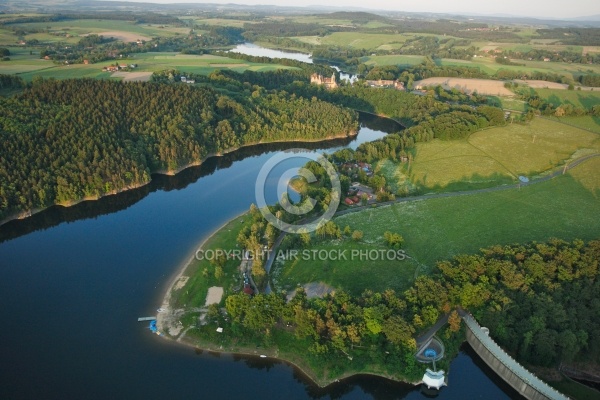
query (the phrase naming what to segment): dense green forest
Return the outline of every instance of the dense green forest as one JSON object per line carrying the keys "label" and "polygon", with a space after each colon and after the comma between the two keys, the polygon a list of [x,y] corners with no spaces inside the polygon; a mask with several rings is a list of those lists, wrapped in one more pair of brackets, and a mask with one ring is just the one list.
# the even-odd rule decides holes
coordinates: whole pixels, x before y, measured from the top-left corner
{"label": "dense green forest", "polygon": [[258,89],[233,99],[207,87],[194,87],[184,84],[135,83],[89,80],[50,80],[37,83],[17,96],[0,99],[0,146],[3,156],[0,160],[0,218],[22,211],[111,193],[148,182],[153,171],[172,171],[182,166],[200,162],[205,156],[253,143],[283,140],[313,140],[353,133],[358,127],[356,113],[316,99],[307,99],[281,92],[265,92]]}
{"label": "dense green forest", "polygon": [[599,277],[600,241],[592,241],[588,243],[578,240],[570,242],[555,239],[545,243],[532,243],[525,245],[495,246],[485,249],[478,255],[460,256],[451,261],[438,263],[439,275],[430,277],[420,277],[415,284],[414,295],[426,296],[417,303],[421,307],[431,306],[441,310],[447,302],[469,309],[482,325],[490,328],[491,335],[506,349],[523,361],[542,366],[556,366],[561,362],[576,360],[600,363],[600,322],[597,317],[600,313],[600,281]]}
{"label": "dense green forest", "polygon": [[[505,123],[503,112],[500,108],[485,106],[476,106],[485,98],[477,96],[451,96],[440,92],[419,96],[404,91],[375,89],[359,85],[344,85],[332,90],[328,90],[321,86],[308,84],[307,74],[312,68],[305,71],[285,70],[260,73],[249,71],[242,73],[231,71],[222,71],[205,78],[216,84],[228,84],[241,87],[243,84],[260,85],[268,89],[279,88],[307,98],[315,97],[325,101],[362,111],[388,116],[397,120],[409,128],[406,133],[413,136],[415,141],[426,141],[434,138],[453,139],[464,137],[476,130],[490,126],[501,125]],[[467,104],[450,104],[450,101],[459,101]],[[436,99],[437,95],[441,100]]]}

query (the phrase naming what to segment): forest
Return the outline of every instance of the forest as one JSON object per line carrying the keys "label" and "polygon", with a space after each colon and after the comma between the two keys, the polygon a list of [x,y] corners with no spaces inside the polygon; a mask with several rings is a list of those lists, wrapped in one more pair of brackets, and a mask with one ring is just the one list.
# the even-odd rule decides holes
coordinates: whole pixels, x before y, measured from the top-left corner
{"label": "forest", "polygon": [[274,91],[268,93],[257,89],[235,99],[205,87],[193,87],[185,84],[133,83],[93,80],[37,80],[32,86],[16,96],[0,99],[0,140],[3,156],[0,160],[0,219],[16,213],[116,192],[147,183],[152,172],[171,171],[193,163],[199,163],[207,156],[258,142],[294,140],[315,140],[352,134],[358,129],[357,113],[316,99],[309,99]]}
{"label": "forest", "polygon": [[447,302],[469,309],[482,325],[488,327],[500,345],[519,359],[532,364],[543,366],[556,366],[561,362],[569,362],[574,360],[600,362],[600,322],[597,317],[600,313],[600,302],[598,296],[600,285],[598,264],[600,259],[600,241],[596,240],[585,243],[579,239],[571,242],[554,239],[546,243],[535,243],[492,247],[482,250],[481,254],[460,256],[438,264],[439,275],[429,277],[419,277],[411,294],[415,296],[429,294],[427,299],[423,298],[417,303],[423,307],[431,306],[440,309]]}

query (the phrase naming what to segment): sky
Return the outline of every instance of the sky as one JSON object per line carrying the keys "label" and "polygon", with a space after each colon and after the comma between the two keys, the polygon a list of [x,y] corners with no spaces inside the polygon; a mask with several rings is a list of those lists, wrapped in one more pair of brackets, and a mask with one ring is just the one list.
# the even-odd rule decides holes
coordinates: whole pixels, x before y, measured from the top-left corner
{"label": "sky", "polygon": [[206,1],[188,0],[124,0],[128,1],[162,3],[221,3],[225,4],[229,3],[255,5],[260,4],[266,5],[295,6],[325,5],[343,8],[349,6],[383,10],[392,10],[414,12],[424,12],[484,14],[506,14],[518,16],[525,16],[543,18],[569,18],[596,15],[600,14],[600,0],[572,0],[568,1],[550,0],[367,0],[329,0],[325,2],[314,0],[213,0]]}

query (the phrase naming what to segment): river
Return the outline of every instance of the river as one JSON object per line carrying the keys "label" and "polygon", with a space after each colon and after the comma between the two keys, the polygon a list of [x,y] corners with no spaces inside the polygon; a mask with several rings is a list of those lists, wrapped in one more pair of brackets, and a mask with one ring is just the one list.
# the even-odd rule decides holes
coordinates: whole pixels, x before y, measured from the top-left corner
{"label": "river", "polygon": [[[155,314],[170,278],[199,242],[228,220],[246,210],[254,200],[254,183],[259,170],[269,157],[285,148],[300,147],[296,144],[273,144],[253,147],[209,160],[201,166],[190,168],[173,177],[158,176],[147,186],[96,201],[84,202],[69,208],[53,207],[30,218],[5,224],[0,229],[0,399],[124,399],[191,398],[234,399],[258,394],[261,399],[345,398],[412,399],[424,398],[420,388],[373,377],[355,377],[323,389],[314,386],[292,367],[282,362],[202,352],[170,342],[150,333],[146,323],[137,323],[137,317]],[[485,398],[504,399],[514,397],[515,393],[502,382],[466,347],[452,363],[449,384],[437,395],[441,399]],[[391,122],[363,115],[358,136],[352,140],[346,139],[302,146],[324,152],[342,146],[356,147],[358,143],[385,135]],[[307,160],[298,159],[298,167]]]}

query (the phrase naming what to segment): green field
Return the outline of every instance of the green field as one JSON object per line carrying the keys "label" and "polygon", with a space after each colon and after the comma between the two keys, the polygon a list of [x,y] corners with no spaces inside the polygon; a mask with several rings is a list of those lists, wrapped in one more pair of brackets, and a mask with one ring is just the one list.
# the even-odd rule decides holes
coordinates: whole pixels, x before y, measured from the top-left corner
{"label": "green field", "polygon": [[[223,26],[236,27],[241,28],[247,23],[257,23],[253,21],[248,21],[235,19],[217,18],[211,18],[209,19],[194,19],[195,23],[200,25]],[[180,18],[183,19],[185,18]]]}
{"label": "green field", "polygon": [[596,73],[600,73],[600,65],[596,65],[568,63],[563,63],[535,61],[516,60],[520,64],[525,64],[525,66],[518,66],[504,65],[496,63],[494,59],[489,57],[479,57],[470,61],[449,59],[442,59],[440,62],[441,65],[451,65],[477,67],[481,70],[491,75],[495,74],[498,70],[502,69],[514,71],[530,72],[537,71],[544,71],[558,74],[575,79],[581,75],[591,72]]}
{"label": "green field", "polygon": [[[437,261],[447,259],[459,254],[475,253],[481,248],[497,244],[522,243],[532,241],[545,241],[553,237],[569,240],[576,238],[587,240],[600,237],[600,159],[591,159],[566,174],[542,183],[501,191],[406,202],[345,215],[333,219],[340,227],[349,226],[364,232],[362,249],[383,248],[383,232],[390,231],[399,233],[406,239],[403,248],[420,266],[419,273],[427,272]],[[326,263],[300,260],[296,262],[288,262],[279,273],[278,282],[282,287],[291,287],[312,280],[322,281],[334,287],[343,288],[355,293],[364,289],[381,290],[389,287],[400,289],[407,287],[412,281],[411,275],[416,263],[408,261],[381,262],[368,264],[361,261],[324,264]],[[311,246],[311,250],[350,248],[357,245],[348,241],[329,241]]]}
{"label": "green field", "polygon": [[545,89],[544,89],[535,89],[535,91],[541,99],[542,98],[556,107],[565,104],[570,104],[576,107],[590,109],[596,105],[600,105],[600,88],[598,91],[576,90]]}
{"label": "green field", "polygon": [[[308,36],[294,37],[299,41],[317,45],[326,45],[358,48],[372,50],[391,50],[401,48],[407,40],[412,39],[417,36],[435,36],[441,38],[442,35],[405,33],[397,34],[354,32],[335,32],[324,37],[316,36]],[[452,38],[450,35],[444,38]]]}
{"label": "green field", "polygon": [[527,125],[515,124],[479,131],[462,140],[447,141],[435,140],[429,142],[417,143],[414,159],[409,168],[406,164],[399,164],[396,170],[384,170],[386,181],[395,183],[397,187],[405,186],[407,181],[414,187],[419,187],[422,191],[439,190],[450,191],[463,190],[514,182],[519,175],[534,176],[555,169],[566,161],[590,153],[600,152],[600,138],[597,134],[548,119],[536,118]]}
{"label": "green field", "polygon": [[[478,57],[471,60],[441,59],[435,61],[444,66],[458,66],[479,68],[481,71],[493,76],[500,69],[525,72],[544,71],[559,74],[572,79],[577,79],[580,75],[590,73],[600,73],[600,65],[588,65],[563,63],[528,61],[518,60],[519,63],[525,64],[525,66],[517,66],[503,65],[496,63],[494,59],[487,57]],[[404,65],[408,64],[415,65],[421,62],[424,58],[423,56],[407,55],[391,55],[387,56],[373,56],[361,58],[361,62],[371,65]]]}
{"label": "green field", "polygon": [[37,30],[43,30],[45,33],[33,33],[25,36],[25,40],[36,39],[43,41],[65,41],[69,39],[64,36],[55,36],[55,34],[68,35],[77,41],[79,36],[90,34],[99,34],[109,32],[113,34],[105,36],[113,36],[117,37],[121,34],[126,41],[135,41],[139,35],[140,38],[150,38],[158,36],[167,37],[178,35],[184,35],[189,32],[189,28],[180,26],[175,26],[151,24],[138,24],[129,21],[111,20],[95,20],[85,19],[83,20],[74,20],[55,22],[45,22],[17,24],[13,26],[18,26],[26,31]]}
{"label": "green field", "polygon": [[563,117],[559,119],[556,117],[547,117],[549,118],[558,120],[565,124],[567,124],[584,129],[597,133],[600,133],[600,117],[592,116],[584,116],[580,117]]}
{"label": "green field", "polygon": [[[290,67],[274,64],[264,64],[247,62],[243,60],[211,55],[187,55],[171,52],[141,53],[132,54],[129,58],[116,60],[117,62],[130,64],[134,63],[138,64],[135,72],[154,72],[169,69],[177,69],[183,72],[202,74],[208,74],[218,69],[229,69],[240,72],[245,70],[266,71]],[[55,64],[51,61],[39,59],[38,53],[29,56],[29,50],[21,49],[19,53],[11,57],[11,61],[0,62],[0,74],[17,74],[27,81],[31,81],[36,76],[47,78],[65,79],[70,78],[109,78],[112,74],[102,71],[102,67],[114,64],[114,60],[88,65],[81,64],[65,65]]]}
{"label": "green field", "polygon": [[362,63],[375,66],[380,65],[406,65],[411,66],[420,64],[425,58],[424,56],[414,55],[386,55],[384,56],[376,56],[362,57],[360,60]]}

